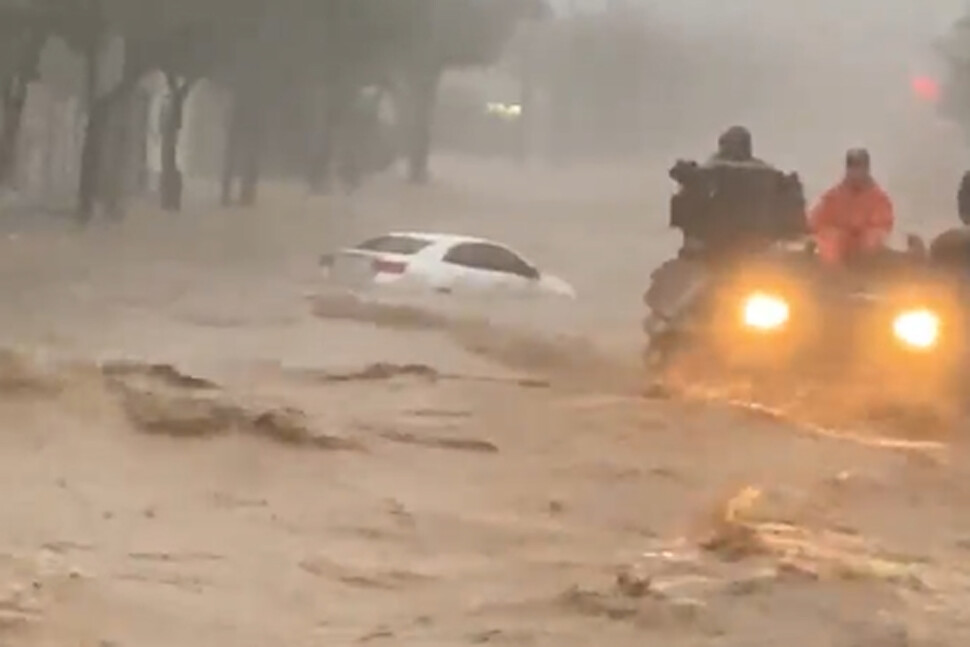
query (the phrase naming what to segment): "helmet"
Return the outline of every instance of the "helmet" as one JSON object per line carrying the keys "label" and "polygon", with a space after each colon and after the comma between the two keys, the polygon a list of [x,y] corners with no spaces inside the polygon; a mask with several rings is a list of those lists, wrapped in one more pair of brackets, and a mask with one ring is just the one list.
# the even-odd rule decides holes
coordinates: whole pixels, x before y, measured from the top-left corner
{"label": "helmet", "polygon": [[752,158],[753,154],[753,147],[751,134],[749,130],[742,126],[733,126],[720,135],[718,142],[718,152],[721,157],[734,160],[748,160]]}

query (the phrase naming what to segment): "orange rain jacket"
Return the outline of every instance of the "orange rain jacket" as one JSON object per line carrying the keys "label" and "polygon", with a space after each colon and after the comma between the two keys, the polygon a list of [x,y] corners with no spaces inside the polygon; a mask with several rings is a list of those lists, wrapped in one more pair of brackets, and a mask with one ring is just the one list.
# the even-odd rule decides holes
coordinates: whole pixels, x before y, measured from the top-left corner
{"label": "orange rain jacket", "polygon": [[842,182],[825,193],[809,215],[809,225],[816,238],[819,254],[823,261],[834,264],[840,263],[854,253],[872,251],[883,246],[894,226],[893,206],[889,197],[877,183],[873,182],[861,189],[855,189]]}

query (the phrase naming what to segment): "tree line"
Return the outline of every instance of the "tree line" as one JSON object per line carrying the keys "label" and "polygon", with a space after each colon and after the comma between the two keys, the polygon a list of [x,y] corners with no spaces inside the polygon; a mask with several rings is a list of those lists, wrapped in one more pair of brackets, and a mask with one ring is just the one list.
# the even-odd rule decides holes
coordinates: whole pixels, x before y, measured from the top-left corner
{"label": "tree line", "polygon": [[100,212],[118,216],[124,209],[125,150],[129,147],[132,98],[141,81],[151,73],[163,74],[169,91],[162,133],[162,160],[159,193],[163,208],[177,210],[181,206],[182,181],[177,154],[186,101],[202,80],[221,86],[231,98],[222,173],[222,200],[225,205],[254,205],[266,157],[277,139],[271,127],[297,105],[307,117],[300,122],[300,151],[288,151],[314,191],[325,192],[331,187],[343,140],[352,135],[364,88],[376,88],[393,96],[401,117],[401,146],[410,182],[426,183],[435,102],[443,73],[450,68],[494,63],[520,23],[548,16],[542,0],[0,0],[0,185],[10,184],[17,164],[17,144],[32,83],[40,80],[40,62],[46,47],[57,39],[79,60],[86,121],[79,163],[76,216],[84,224]]}
{"label": "tree line", "polygon": [[941,114],[962,129],[970,143],[970,11],[957,20],[937,43],[937,51],[941,56],[945,65],[945,73],[939,98],[939,109]]}

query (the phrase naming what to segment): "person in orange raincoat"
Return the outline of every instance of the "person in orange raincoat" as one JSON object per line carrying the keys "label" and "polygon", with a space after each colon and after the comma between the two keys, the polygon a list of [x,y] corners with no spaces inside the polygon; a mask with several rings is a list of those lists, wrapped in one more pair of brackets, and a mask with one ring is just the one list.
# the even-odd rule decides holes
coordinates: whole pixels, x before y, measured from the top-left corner
{"label": "person in orange raincoat", "polygon": [[891,200],[871,175],[871,166],[869,152],[863,149],[851,149],[846,155],[846,171],[842,181],[825,193],[809,214],[809,227],[815,237],[820,258],[827,264],[840,265],[852,258],[866,255],[884,248],[886,241],[894,226],[894,214]]}

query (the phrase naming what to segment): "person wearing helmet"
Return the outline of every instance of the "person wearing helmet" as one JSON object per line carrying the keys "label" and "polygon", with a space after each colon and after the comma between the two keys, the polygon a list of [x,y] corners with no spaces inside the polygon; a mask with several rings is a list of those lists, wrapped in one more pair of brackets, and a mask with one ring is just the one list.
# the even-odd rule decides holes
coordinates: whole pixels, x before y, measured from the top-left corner
{"label": "person wearing helmet", "polygon": [[872,176],[870,154],[864,149],[852,149],[847,152],[845,159],[845,175],[839,183],[824,194],[809,214],[809,227],[815,238],[820,258],[827,264],[840,265],[854,258],[866,256],[885,248],[885,244],[894,227],[894,215],[892,201]]}
{"label": "person wearing helmet", "polygon": [[721,163],[750,163],[767,166],[762,160],[754,157],[752,136],[749,130],[742,126],[732,126],[719,136],[717,144],[717,150],[708,161],[708,165],[713,165]]}
{"label": "person wearing helmet", "polygon": [[716,152],[710,156],[705,164],[701,165],[694,161],[678,160],[669,171],[669,177],[680,184],[688,183],[692,177],[696,177],[698,169],[728,164],[742,164],[747,162],[764,163],[753,156],[753,146],[751,134],[748,129],[742,126],[733,126],[725,131],[718,137]]}
{"label": "person wearing helmet", "polygon": [[681,187],[671,201],[671,226],[684,232],[684,240],[679,255],[685,257],[734,255],[765,247],[775,241],[793,237],[796,229],[803,235],[805,227],[805,208],[801,182],[796,173],[783,173],[754,155],[751,132],[743,126],[733,126],[722,133],[717,142],[717,152],[703,164],[680,160],[668,173]]}

